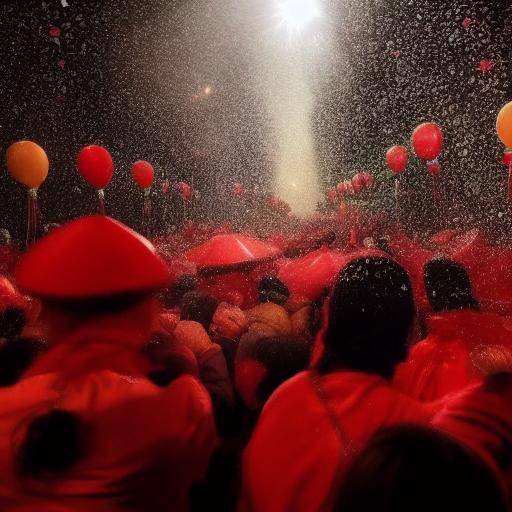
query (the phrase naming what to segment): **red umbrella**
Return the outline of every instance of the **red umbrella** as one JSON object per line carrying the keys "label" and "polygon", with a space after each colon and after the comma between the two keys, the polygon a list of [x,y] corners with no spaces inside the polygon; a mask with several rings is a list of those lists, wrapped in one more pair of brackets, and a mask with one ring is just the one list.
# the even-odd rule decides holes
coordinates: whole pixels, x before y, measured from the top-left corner
{"label": "red umbrella", "polygon": [[323,247],[304,256],[290,261],[282,266],[277,276],[287,285],[291,293],[309,300],[314,300],[320,296],[325,288],[330,287],[333,283],[336,276],[347,260],[347,256],[338,251]]}
{"label": "red umbrella", "polygon": [[206,242],[198,246],[187,251],[184,256],[188,260],[196,264],[198,268],[202,270],[210,269],[226,269],[238,267],[241,265],[268,260],[278,257],[281,253],[278,247],[260,240],[239,234],[234,233],[230,234],[217,235]]}

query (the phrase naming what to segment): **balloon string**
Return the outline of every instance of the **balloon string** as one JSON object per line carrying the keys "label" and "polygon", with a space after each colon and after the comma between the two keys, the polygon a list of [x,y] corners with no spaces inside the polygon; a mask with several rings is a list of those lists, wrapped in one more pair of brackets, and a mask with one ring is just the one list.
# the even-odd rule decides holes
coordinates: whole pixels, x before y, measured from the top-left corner
{"label": "balloon string", "polygon": [[151,224],[152,202],[150,196],[150,189],[146,189],[144,194],[143,211],[143,227],[145,236],[148,238],[151,236]]}
{"label": "balloon string", "polygon": [[396,223],[398,227],[400,224],[400,181],[398,177],[396,177],[395,182],[395,207]]}
{"label": "balloon string", "polygon": [[98,200],[98,211],[100,215],[104,215],[106,214],[105,209],[105,200],[104,191],[103,189],[99,189],[97,190]]}
{"label": "balloon string", "polygon": [[28,200],[27,223],[26,246],[27,248],[34,244],[36,240],[36,236],[38,220],[37,195],[37,189],[28,189]]}
{"label": "balloon string", "polygon": [[512,163],[510,164],[509,164],[508,183],[508,195],[509,209],[512,204]]}

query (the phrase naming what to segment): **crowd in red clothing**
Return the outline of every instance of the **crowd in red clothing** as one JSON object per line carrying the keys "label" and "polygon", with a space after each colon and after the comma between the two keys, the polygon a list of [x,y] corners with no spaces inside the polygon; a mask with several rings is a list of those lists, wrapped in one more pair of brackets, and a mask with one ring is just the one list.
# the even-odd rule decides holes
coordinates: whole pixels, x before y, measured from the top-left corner
{"label": "crowd in red clothing", "polygon": [[18,258],[6,242],[1,258],[0,311],[0,509],[7,511],[137,511],[236,510],[243,512],[386,511],[504,511],[511,508],[512,470],[512,273],[508,249],[491,246],[480,232],[442,232],[424,244],[400,233],[370,239],[352,231],[341,245],[336,234],[317,230],[322,218],[310,226],[309,237],[293,241],[277,234],[266,242],[225,229],[155,241],[155,246],[125,226],[105,216],[83,217],[52,231]]}

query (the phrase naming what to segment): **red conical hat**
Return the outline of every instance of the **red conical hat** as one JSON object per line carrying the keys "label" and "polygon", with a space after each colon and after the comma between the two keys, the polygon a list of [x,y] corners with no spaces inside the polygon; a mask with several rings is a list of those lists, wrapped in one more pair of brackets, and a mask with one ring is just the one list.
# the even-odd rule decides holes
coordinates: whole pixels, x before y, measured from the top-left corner
{"label": "red conical hat", "polygon": [[24,292],[36,297],[67,300],[77,300],[121,294],[149,292],[166,286],[169,280],[169,272],[164,262],[156,253],[150,242],[121,223],[105,216],[96,215],[75,220],[53,231],[31,248],[21,261],[16,271],[16,279],[19,286]]}
{"label": "red conical hat", "polygon": [[347,256],[339,251],[333,250],[323,247],[310,253],[303,257],[292,260],[282,266],[278,274],[279,279],[285,283],[289,289],[291,293],[301,296],[309,300],[314,300],[320,296],[325,288],[330,287],[333,283],[335,278],[340,270],[347,262]]}
{"label": "red conical hat", "polygon": [[274,258],[280,255],[281,251],[274,245],[252,238],[239,234],[232,233],[232,234],[219,235],[215,236],[208,241],[186,252],[185,257],[196,264],[198,268],[219,268],[237,265],[244,263],[255,262]]}

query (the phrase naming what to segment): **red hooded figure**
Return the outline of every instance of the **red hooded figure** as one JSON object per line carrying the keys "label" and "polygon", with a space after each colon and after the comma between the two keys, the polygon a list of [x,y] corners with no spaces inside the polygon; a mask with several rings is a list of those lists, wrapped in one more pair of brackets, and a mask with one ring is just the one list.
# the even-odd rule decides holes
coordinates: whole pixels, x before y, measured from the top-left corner
{"label": "red hooded figure", "polygon": [[216,435],[210,400],[205,390],[192,376],[183,375],[164,388],[157,387],[146,378],[148,363],[141,350],[150,336],[155,306],[150,294],[168,284],[169,272],[149,242],[115,220],[101,215],[79,219],[55,230],[30,249],[19,265],[16,275],[18,285],[25,292],[43,300],[42,318],[46,325],[50,350],[42,355],[15,386],[0,392],[0,501],[4,510],[52,510],[57,507],[78,511],[146,511],[149,503],[154,511],[187,510],[189,487],[203,476],[216,441]]}
{"label": "red hooded figure", "polygon": [[[301,512],[330,511],[348,466],[374,433],[383,427],[401,423],[429,423],[442,408],[442,402],[427,404],[412,399],[394,388],[390,382],[395,365],[406,357],[406,344],[414,313],[414,304],[410,281],[404,270],[388,258],[369,257],[353,261],[343,269],[328,302],[327,323],[323,328],[324,352],[315,367],[288,380],[268,399],[244,455],[242,471],[243,482],[238,511],[267,512]],[[501,477],[508,468],[507,461],[511,461],[512,413],[509,402],[512,391],[512,379],[508,378],[500,386],[488,380],[460,398],[451,399],[446,409],[435,417],[437,427],[454,436],[481,456]]]}
{"label": "red hooded figure", "polygon": [[479,311],[479,305],[472,293],[470,280],[464,268],[451,260],[435,259],[424,266],[426,295],[434,312],[427,320],[427,337],[412,348],[407,361],[399,366],[395,375],[395,385],[411,396],[428,401],[435,400],[462,389],[469,384],[481,381],[484,376],[474,361],[474,355],[480,353],[484,347],[491,345],[501,347],[512,352],[512,332],[504,318],[496,314]]}

